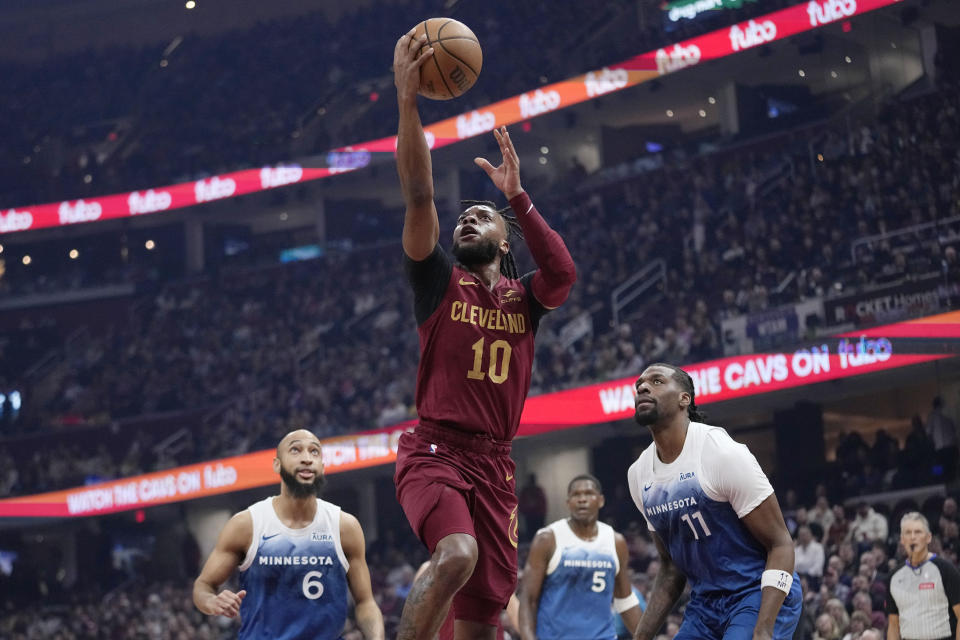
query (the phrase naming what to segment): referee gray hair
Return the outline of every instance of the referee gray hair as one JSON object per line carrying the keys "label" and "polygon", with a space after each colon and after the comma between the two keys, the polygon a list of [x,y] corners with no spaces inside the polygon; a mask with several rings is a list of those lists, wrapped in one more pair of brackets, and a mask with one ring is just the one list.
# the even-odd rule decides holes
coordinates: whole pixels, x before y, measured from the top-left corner
{"label": "referee gray hair", "polygon": [[931,532],[928,520],[924,515],[916,511],[912,511],[904,514],[901,519],[900,524],[901,532],[906,521],[916,521],[920,522],[927,533]]}

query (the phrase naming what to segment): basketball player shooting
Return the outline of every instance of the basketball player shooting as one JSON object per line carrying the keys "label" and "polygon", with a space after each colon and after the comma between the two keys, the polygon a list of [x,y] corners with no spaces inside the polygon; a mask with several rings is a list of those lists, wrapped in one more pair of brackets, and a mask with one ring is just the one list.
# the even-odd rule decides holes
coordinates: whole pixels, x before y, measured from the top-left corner
{"label": "basketball player shooting", "polygon": [[[399,107],[397,166],[406,209],[402,238],[407,276],[412,288],[421,349],[416,392],[419,423],[413,432],[400,437],[395,477],[398,499],[415,533],[432,553],[430,565],[411,590],[403,611],[398,636],[400,640],[434,638],[452,605],[455,617],[454,632],[456,640],[494,639],[498,617],[514,591],[517,579],[517,503],[514,477],[515,467],[509,453],[530,383],[534,352],[534,335],[543,314],[564,302],[576,278],[573,261],[559,235],[547,225],[521,186],[517,153],[505,128],[494,131],[503,159],[497,168],[479,157],[475,162],[507,198],[515,217],[487,202],[467,202],[453,232],[452,260],[439,243],[439,223],[435,206],[431,158],[416,105],[420,68],[433,54],[429,48],[417,59],[417,50],[427,42],[410,32],[401,37],[395,48],[394,69]],[[519,277],[511,250],[511,239],[522,234],[539,269]]]}

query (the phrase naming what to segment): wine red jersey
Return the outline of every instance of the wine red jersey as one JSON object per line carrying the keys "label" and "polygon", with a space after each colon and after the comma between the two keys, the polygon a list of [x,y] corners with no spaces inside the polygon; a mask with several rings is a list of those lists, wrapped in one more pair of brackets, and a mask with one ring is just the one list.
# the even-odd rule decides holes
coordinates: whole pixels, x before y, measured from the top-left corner
{"label": "wine red jersey", "polygon": [[534,338],[539,321],[546,310],[533,296],[530,289],[531,273],[517,279],[502,277],[490,291],[476,275],[454,264],[438,245],[427,259],[417,262],[407,259],[407,271],[415,293],[415,304],[421,353],[416,390],[416,405],[421,423],[475,433],[484,433],[497,440],[511,440],[517,431],[524,402],[529,391],[534,357]]}

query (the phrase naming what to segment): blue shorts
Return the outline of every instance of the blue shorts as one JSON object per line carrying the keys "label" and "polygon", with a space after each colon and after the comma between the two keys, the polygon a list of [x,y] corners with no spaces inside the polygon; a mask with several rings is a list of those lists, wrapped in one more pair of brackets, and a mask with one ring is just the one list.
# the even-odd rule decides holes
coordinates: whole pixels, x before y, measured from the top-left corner
{"label": "blue shorts", "polygon": [[[674,640],[752,640],[761,602],[761,589],[759,584],[756,589],[748,592],[717,597],[694,595],[685,610],[683,622]],[[773,635],[773,640],[790,640],[796,630],[802,610],[802,594],[799,580],[795,577],[791,590],[787,596],[776,618]]]}

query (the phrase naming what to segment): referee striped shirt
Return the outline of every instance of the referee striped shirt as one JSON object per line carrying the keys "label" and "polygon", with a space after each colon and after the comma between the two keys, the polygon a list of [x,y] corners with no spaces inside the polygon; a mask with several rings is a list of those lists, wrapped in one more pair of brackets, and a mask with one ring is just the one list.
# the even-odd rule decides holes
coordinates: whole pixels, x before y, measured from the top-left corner
{"label": "referee striped shirt", "polygon": [[952,615],[952,607],[960,603],[960,572],[948,561],[934,555],[916,567],[906,564],[889,577],[886,613],[899,616],[900,637],[906,640],[936,640],[953,638],[953,629],[956,623]]}

